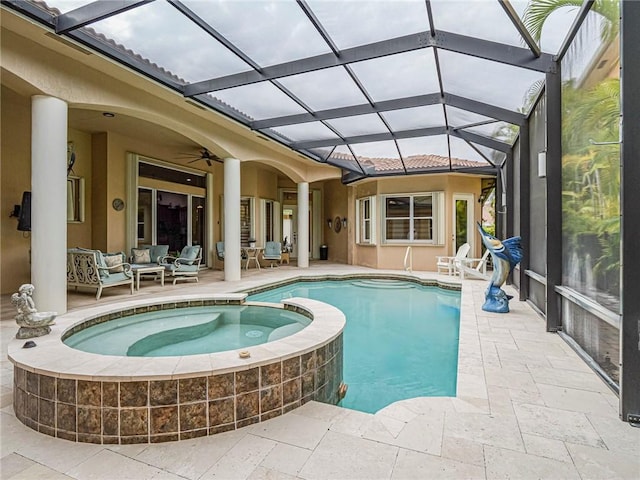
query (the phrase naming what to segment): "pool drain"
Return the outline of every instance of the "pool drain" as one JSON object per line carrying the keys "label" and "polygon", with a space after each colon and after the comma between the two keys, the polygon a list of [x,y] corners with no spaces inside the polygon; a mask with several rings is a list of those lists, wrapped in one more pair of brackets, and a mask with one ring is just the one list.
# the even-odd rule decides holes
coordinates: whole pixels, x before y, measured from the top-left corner
{"label": "pool drain", "polygon": [[248,337],[253,338],[257,338],[263,336],[263,332],[258,330],[249,330],[251,331],[247,331],[245,335]]}

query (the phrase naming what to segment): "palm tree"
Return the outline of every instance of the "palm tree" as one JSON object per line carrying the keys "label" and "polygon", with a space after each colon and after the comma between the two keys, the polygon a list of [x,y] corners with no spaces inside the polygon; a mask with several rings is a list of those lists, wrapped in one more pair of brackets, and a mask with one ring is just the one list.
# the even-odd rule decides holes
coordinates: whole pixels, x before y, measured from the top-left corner
{"label": "palm tree", "polygon": [[[569,7],[579,8],[583,5],[583,0],[530,0],[525,11],[523,22],[526,27],[535,40],[539,43],[544,24],[552,13],[562,8]],[[601,16],[604,20],[601,27],[601,39],[606,42],[613,40],[619,31],[619,0],[596,0],[592,6],[591,11]]]}
{"label": "palm tree", "polygon": [[[620,186],[619,143],[620,87],[619,78],[606,78],[590,88],[577,84],[575,79],[567,79],[562,86],[562,174],[563,246],[568,249],[568,258],[575,256],[584,259],[589,252],[595,261],[591,267],[596,275],[599,289],[608,291],[615,296],[619,296],[619,267],[620,215],[619,190]],[[552,13],[567,7],[580,8],[583,0],[530,0],[524,15],[523,22],[535,39],[539,42],[544,24]],[[615,41],[619,33],[619,0],[596,0],[590,10],[600,17],[600,43],[605,46]],[[590,31],[594,24],[587,24],[581,33]],[[580,49],[580,36],[573,45]],[[590,14],[591,20],[598,17]]]}

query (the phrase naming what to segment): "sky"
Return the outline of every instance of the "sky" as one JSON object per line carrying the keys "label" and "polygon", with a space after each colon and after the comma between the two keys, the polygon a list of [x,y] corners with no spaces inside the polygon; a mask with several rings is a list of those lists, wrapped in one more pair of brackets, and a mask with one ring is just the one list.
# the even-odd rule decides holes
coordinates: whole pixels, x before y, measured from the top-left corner
{"label": "sky", "polygon": [[[191,83],[250,70],[250,66],[192,23],[164,0],[157,0],[90,25],[94,29]],[[183,0],[184,4],[219,31],[259,65],[267,66],[332,52],[330,48],[294,0]],[[343,49],[405,35],[429,30],[429,21],[424,0],[335,1],[307,0],[308,5],[338,48]],[[543,74],[438,49],[445,92],[456,94],[516,111],[523,105],[526,92],[535,81],[544,78]],[[374,102],[400,97],[440,92],[433,49],[423,49],[402,54],[361,62],[350,66]],[[497,0],[431,0],[435,29],[471,36],[527,48]],[[317,110],[369,103],[343,66],[283,78],[278,81],[311,109]],[[271,83],[260,83],[212,93],[218,98],[255,119],[260,119],[302,113],[307,111]],[[552,16],[543,30],[541,45],[544,52],[556,53],[575,17],[578,8],[565,8]],[[317,125],[280,127],[279,132],[296,140],[336,136],[326,126]],[[66,12],[90,2],[78,0],[46,0],[48,5]],[[354,131],[353,122],[343,121],[332,124],[335,128]],[[522,16],[527,1],[511,0],[514,9]],[[429,114],[415,127],[432,126],[433,115]],[[374,120],[362,118],[375,129],[381,127]],[[375,144],[368,149],[375,154]],[[388,151],[388,145],[379,151]]]}

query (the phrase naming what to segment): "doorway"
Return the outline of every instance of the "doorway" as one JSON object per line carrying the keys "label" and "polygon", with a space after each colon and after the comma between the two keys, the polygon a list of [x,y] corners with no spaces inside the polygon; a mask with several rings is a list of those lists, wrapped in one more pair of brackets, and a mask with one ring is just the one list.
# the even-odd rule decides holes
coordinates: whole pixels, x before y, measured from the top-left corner
{"label": "doorway", "polygon": [[293,205],[284,205],[282,213],[282,220],[283,242],[284,245],[289,246],[290,250],[290,258],[297,258],[298,254],[297,249],[297,206]]}
{"label": "doorway", "polygon": [[461,194],[457,193],[453,195],[453,228],[452,245],[453,253],[457,252],[461,245],[468,243],[471,247],[471,252],[474,252],[474,198],[473,194]]}

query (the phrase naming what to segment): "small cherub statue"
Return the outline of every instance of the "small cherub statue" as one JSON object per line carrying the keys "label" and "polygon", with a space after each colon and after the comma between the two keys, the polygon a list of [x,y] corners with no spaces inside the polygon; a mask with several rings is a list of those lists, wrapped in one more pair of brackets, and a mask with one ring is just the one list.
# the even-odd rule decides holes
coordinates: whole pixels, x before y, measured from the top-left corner
{"label": "small cherub statue", "polygon": [[31,284],[24,284],[19,287],[19,292],[12,295],[11,302],[16,308],[18,313],[15,317],[16,322],[20,327],[15,337],[21,339],[37,337],[50,333],[50,327],[58,313],[56,312],[37,312],[32,296],[35,287]]}

